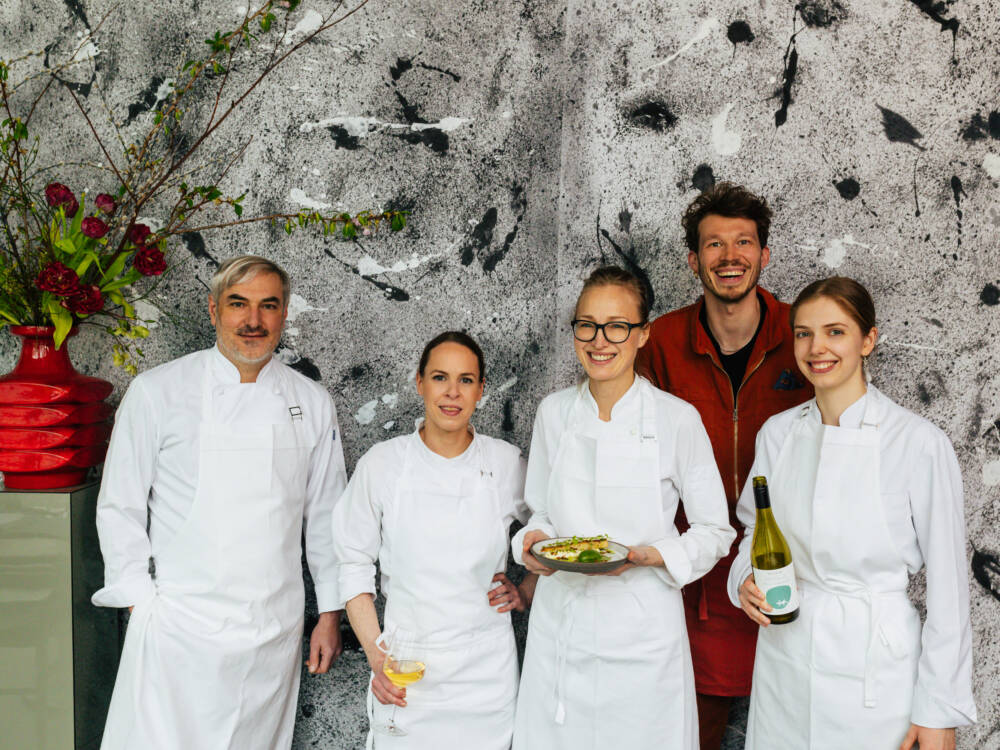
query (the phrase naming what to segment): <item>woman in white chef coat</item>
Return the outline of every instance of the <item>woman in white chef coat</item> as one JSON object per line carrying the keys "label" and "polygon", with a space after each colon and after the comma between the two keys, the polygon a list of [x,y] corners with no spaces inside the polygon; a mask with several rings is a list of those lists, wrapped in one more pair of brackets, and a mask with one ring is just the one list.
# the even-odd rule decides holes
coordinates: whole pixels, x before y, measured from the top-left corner
{"label": "woman in white chef coat", "polygon": [[[633,373],[637,351],[648,339],[648,294],[636,276],[613,266],[596,270],[583,285],[572,323],[575,351],[586,377],[581,384],[546,396],[536,414],[524,496],[534,515],[512,541],[516,559],[541,576],[533,603],[515,723],[514,750],[661,748],[697,750],[698,740],[694,679],[680,588],[705,574],[728,550],[736,532],[729,525],[725,495],[709,439],[695,408]],[[540,565],[528,548],[544,538],[603,534],[630,547],[629,563],[609,576],[552,571]],[[673,523],[679,500],[683,500],[691,528],[680,536]]]}
{"label": "woman in white chef coat", "polygon": [[[751,482],[747,482],[736,512],[747,531],[729,577],[730,599],[762,626],[757,645],[746,748],[750,750],[849,748],[872,750],[953,750],[956,727],[975,722],[976,712],[971,689],[971,637],[961,474],[950,441],[938,427],[898,405],[866,382],[864,361],[876,344],[875,307],[865,287],[850,278],[832,277],[806,286],[791,308],[795,356],[800,369],[815,388],[815,399],[770,418],[758,433],[752,476],[768,478],[773,514],[790,547],[800,594],[799,617],[791,623],[769,626],[768,606],[754,582],[748,555],[756,516]],[[926,621],[923,626],[906,593],[909,576],[926,567]]]}
{"label": "woman in white chef coat", "polygon": [[[350,622],[366,653],[373,674],[368,695],[369,718],[373,726],[384,725],[396,705],[402,707],[393,720],[408,733],[401,737],[388,737],[369,731],[367,747],[389,746],[403,750],[468,747],[480,750],[506,750],[510,747],[518,677],[517,658],[509,611],[525,609],[525,596],[505,577],[509,524],[527,519],[527,509],[523,501],[524,462],[517,447],[475,431],[469,423],[485,387],[484,359],[478,344],[464,332],[445,332],[428,343],[420,359],[415,382],[426,409],[414,432],[375,445],[362,457],[334,513],[335,545],[341,588]],[[420,648],[426,667],[425,678],[405,689],[395,687],[382,672],[385,654],[374,603],[376,559],[380,564],[386,635],[397,629],[422,637]]]}

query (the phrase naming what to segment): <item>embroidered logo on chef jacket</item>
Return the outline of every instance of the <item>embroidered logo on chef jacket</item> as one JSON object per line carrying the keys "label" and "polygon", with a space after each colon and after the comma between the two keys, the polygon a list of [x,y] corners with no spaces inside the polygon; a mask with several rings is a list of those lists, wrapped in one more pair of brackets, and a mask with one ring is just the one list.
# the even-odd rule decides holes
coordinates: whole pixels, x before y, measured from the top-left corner
{"label": "embroidered logo on chef jacket", "polygon": [[292,406],[288,408],[292,420],[302,420],[302,411],[301,407],[297,406]]}
{"label": "embroidered logo on chef jacket", "polygon": [[804,383],[789,369],[784,369],[780,374],[773,386],[773,390],[796,390],[804,387]]}

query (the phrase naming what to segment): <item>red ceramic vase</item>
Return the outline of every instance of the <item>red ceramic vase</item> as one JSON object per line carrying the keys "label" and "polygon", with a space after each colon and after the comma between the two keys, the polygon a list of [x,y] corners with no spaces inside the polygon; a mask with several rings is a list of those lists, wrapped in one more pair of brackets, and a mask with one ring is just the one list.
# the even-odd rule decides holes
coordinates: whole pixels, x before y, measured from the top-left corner
{"label": "red ceramic vase", "polygon": [[84,483],[90,469],[104,461],[110,429],[111,406],[102,402],[113,390],[111,382],[79,374],[70,363],[66,342],[57,350],[53,338],[54,328],[42,326],[11,326],[10,331],[23,339],[20,359],[12,372],[0,378],[0,467],[6,489],[29,490],[61,489]]}

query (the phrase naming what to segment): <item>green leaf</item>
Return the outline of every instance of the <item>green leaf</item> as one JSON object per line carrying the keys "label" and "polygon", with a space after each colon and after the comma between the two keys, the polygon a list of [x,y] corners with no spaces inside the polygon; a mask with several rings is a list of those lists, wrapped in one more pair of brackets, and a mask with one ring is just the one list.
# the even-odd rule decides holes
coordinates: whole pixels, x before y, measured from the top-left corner
{"label": "green leaf", "polygon": [[394,213],[391,219],[390,227],[393,232],[401,231],[406,226],[406,219],[404,214],[400,213]]}
{"label": "green leaf", "polygon": [[75,235],[79,235],[81,232],[82,219],[84,218],[85,210],[84,202],[81,195],[81,198],[78,205],[78,210],[73,220],[71,227],[71,232]]}
{"label": "green leaf", "polygon": [[98,285],[104,291],[105,285],[120,275],[130,254],[126,252],[118,255],[110,266],[104,272]]}
{"label": "green leaf", "polygon": [[286,220],[284,229],[289,236],[293,233],[293,226],[290,220]]}
{"label": "green leaf", "polygon": [[106,293],[120,289],[131,285],[138,281],[143,275],[133,267],[119,279],[111,282],[101,288],[102,292]]}
{"label": "green leaf", "polygon": [[269,31],[275,18],[274,14],[268,13],[259,20],[259,24],[262,31],[265,32]]}
{"label": "green leaf", "polygon": [[98,256],[92,251],[85,251],[85,257],[77,266],[75,270],[78,276],[82,279],[84,274],[92,263],[96,264],[99,270],[100,268],[100,261]]}
{"label": "green leaf", "polygon": [[243,207],[238,203],[233,203],[233,209],[237,217],[241,217],[243,212]]}
{"label": "green leaf", "polygon": [[344,238],[349,240],[355,238],[357,234],[356,228],[352,222],[347,222],[344,226],[342,232]]}
{"label": "green leaf", "polygon": [[71,256],[76,254],[77,248],[71,240],[67,238],[61,238],[55,242],[55,245],[58,249]]}
{"label": "green leaf", "polygon": [[47,307],[50,317],[55,328],[54,337],[55,346],[58,349],[62,344],[72,327],[73,322],[73,318],[71,313],[60,305],[55,299],[50,299]]}

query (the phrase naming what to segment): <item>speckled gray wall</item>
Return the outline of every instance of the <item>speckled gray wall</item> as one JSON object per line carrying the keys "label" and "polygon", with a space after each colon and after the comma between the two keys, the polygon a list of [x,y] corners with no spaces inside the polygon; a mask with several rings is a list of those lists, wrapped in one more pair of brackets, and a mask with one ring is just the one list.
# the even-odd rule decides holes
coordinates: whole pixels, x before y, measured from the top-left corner
{"label": "speckled gray wall", "polygon": [[[256,227],[195,235],[174,249],[182,264],[155,293],[149,314],[159,319],[144,368],[213,342],[204,311],[205,284],[218,260],[245,250],[270,255],[290,270],[296,289],[280,356],[327,385],[337,403],[350,467],[371,443],[410,429],[420,410],[411,380],[420,344],[442,328],[465,327],[483,342],[488,358],[488,396],[478,421],[483,430],[527,447],[535,403],[575,375],[566,322],[581,279],[596,262],[621,262],[649,276],[659,313],[694,300],[698,288],[685,264],[679,214],[700,189],[721,178],[743,182],[767,196],[776,212],[764,285],[786,300],[811,279],[838,272],[862,279],[877,297],[882,335],[874,378],[892,397],[942,426],[955,444],[965,478],[980,723],[959,736],[963,750],[1000,748],[1000,534],[996,526],[1000,476],[1000,385],[995,340],[1000,332],[1000,54],[1000,10],[988,0],[843,0],[607,3],[602,0],[458,2],[373,0],[351,20],[309,45],[277,73],[218,136],[215,154],[254,135],[242,164],[229,176],[232,193],[247,191],[247,211],[286,211],[311,206],[407,208],[414,212],[406,232],[353,244]],[[127,3],[97,32],[96,72],[72,77],[88,106],[99,110],[99,89],[132,135],[142,128],[175,64],[211,32],[238,22],[240,1],[163,0],[156,4]],[[364,655],[349,650],[332,675],[303,679],[296,747],[357,748],[363,735]],[[66,50],[112,6],[103,0],[0,0],[0,48],[5,58],[32,49]],[[65,153],[87,137],[64,91],[56,89],[37,122],[48,143]],[[116,381],[118,398],[127,379],[110,367],[104,341],[86,331],[71,346],[81,369]],[[294,17],[300,34],[331,2],[306,2]],[[91,173],[67,174],[62,181],[99,190],[108,187]],[[7,334],[0,335],[0,365],[12,364],[15,346]]]}

